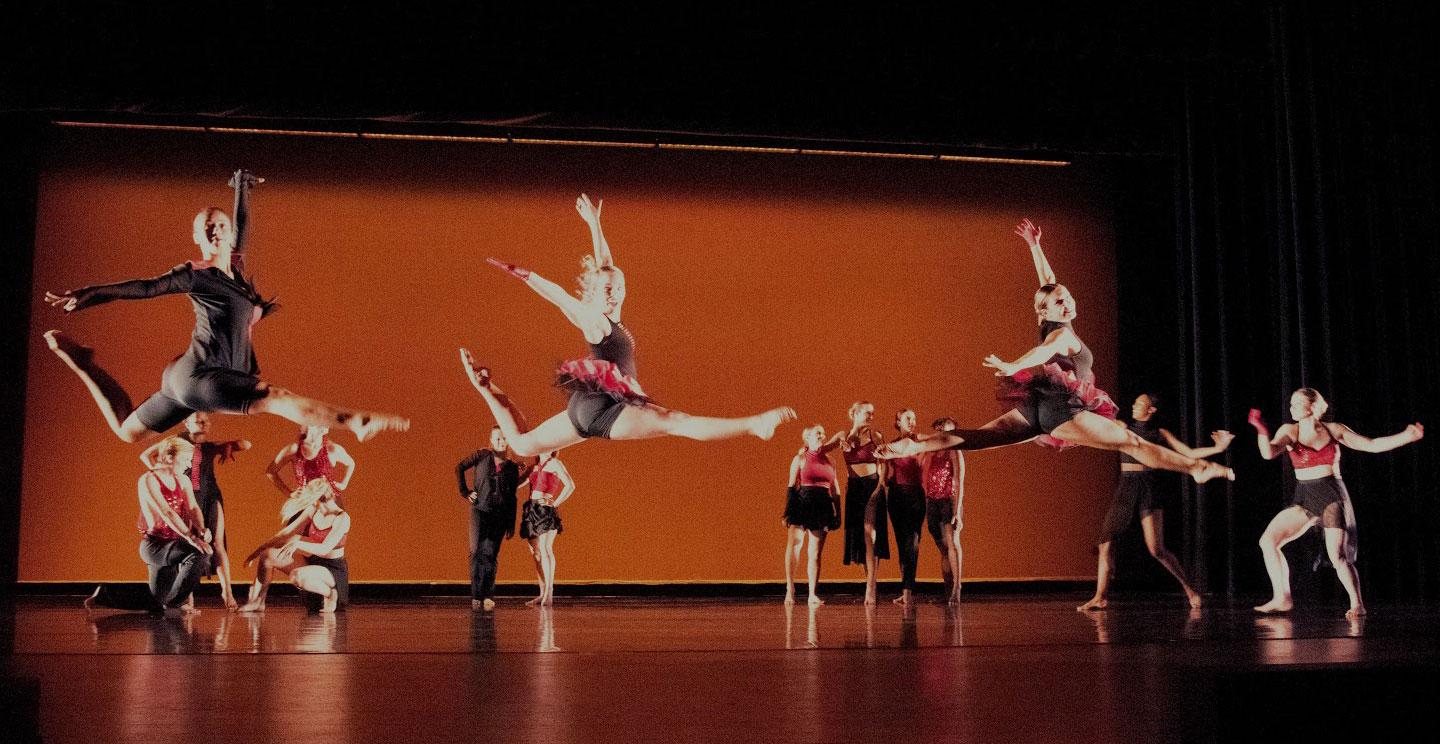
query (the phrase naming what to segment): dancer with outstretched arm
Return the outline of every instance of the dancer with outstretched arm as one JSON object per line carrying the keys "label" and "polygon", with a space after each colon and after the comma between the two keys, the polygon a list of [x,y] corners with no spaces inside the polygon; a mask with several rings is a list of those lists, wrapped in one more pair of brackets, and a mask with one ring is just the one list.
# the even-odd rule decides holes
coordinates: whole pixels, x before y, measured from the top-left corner
{"label": "dancer with outstretched arm", "polygon": [[1261,456],[1268,461],[1288,452],[1295,470],[1296,488],[1292,504],[1274,516],[1258,542],[1272,586],[1272,599],[1254,609],[1262,613],[1287,612],[1293,608],[1288,567],[1282,548],[1318,523],[1322,526],[1328,556],[1349,598],[1348,619],[1366,614],[1355,564],[1357,553],[1354,513],[1340,471],[1340,445],[1364,452],[1382,453],[1423,439],[1424,426],[1415,422],[1397,434],[1372,439],[1359,434],[1343,424],[1325,421],[1329,403],[1313,388],[1301,388],[1292,394],[1289,404],[1293,422],[1282,425],[1272,438],[1259,410],[1252,408],[1248,420],[1257,433],[1257,442]]}
{"label": "dancer with outstretched arm", "polygon": [[1001,378],[1000,398],[1014,405],[1010,411],[977,429],[962,429],[889,443],[876,453],[881,457],[901,457],[943,449],[987,449],[1036,440],[1045,445],[1060,448],[1077,445],[1123,452],[1149,467],[1187,473],[1198,483],[1217,477],[1234,478],[1231,469],[1201,459],[1189,457],[1147,441],[1114,423],[1117,407],[1105,392],[1094,385],[1093,354],[1071,326],[1079,310],[1067,287],[1058,283],[1040,245],[1041,229],[1025,219],[1014,231],[1027,242],[1041,286],[1033,298],[1041,343],[1009,363],[992,354],[983,363]]}
{"label": "dancer with outstretched arm", "polygon": [[600,207],[582,194],[576,201],[576,209],[590,227],[594,254],[583,259],[578,300],[557,284],[519,266],[492,259],[486,260],[519,280],[557,307],[582,334],[590,347],[591,357],[564,363],[558,372],[557,384],[571,393],[565,411],[555,414],[532,429],[513,402],[491,380],[489,369],[479,365],[469,351],[461,348],[462,361],[468,378],[487,404],[515,454],[526,457],[561,449],[588,438],[629,439],[675,436],[705,441],[752,435],[768,441],[778,425],[796,418],[793,409],[780,407],[746,417],[728,418],[697,416],[661,406],[645,394],[636,378],[635,336],[621,321],[626,292],[625,276],[616,265],[600,226]]}
{"label": "dancer with outstretched arm", "polygon": [[189,261],[155,277],[45,294],[46,303],[69,313],[117,300],[147,299],[172,294],[188,294],[194,308],[196,323],[188,350],[165,367],[160,390],[136,407],[124,389],[94,360],[94,352],[52,329],[44,334],[49,348],[82,380],[114,434],[124,442],[135,443],[157,438],[195,412],[278,415],[303,425],[322,425],[348,428],[362,441],[382,431],[408,429],[408,420],[398,416],[348,409],[296,394],[260,379],[251,337],[252,325],[278,307],[273,300],[263,300],[244,268],[249,215],[249,190],[261,180],[241,169],[230,181],[235,190],[235,225],[222,210],[212,207],[201,210],[193,221],[193,239],[202,252],[202,261]]}

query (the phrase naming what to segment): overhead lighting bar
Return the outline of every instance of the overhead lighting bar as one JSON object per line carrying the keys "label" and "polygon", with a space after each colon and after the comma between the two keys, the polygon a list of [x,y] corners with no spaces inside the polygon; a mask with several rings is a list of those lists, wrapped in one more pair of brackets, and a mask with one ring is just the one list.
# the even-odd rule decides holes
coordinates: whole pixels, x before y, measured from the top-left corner
{"label": "overhead lighting bar", "polygon": [[394,133],[348,132],[215,126],[198,126],[74,121],[56,121],[55,125],[65,127],[144,130],[202,133],[245,134],[387,140],[569,146],[795,155],[805,155],[936,161],[1056,167],[1068,166],[1072,162],[1061,160],[964,155],[886,152],[815,148],[704,144],[671,142],[640,142],[617,140],[606,140]]}

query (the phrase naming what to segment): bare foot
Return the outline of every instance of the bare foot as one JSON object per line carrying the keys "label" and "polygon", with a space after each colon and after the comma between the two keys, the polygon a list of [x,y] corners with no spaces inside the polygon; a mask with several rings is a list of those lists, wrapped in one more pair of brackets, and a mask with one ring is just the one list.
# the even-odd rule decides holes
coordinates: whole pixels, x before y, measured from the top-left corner
{"label": "bare foot", "polygon": [[468,349],[461,347],[459,350],[463,366],[467,377],[476,387],[489,389],[490,375],[490,370],[478,364],[473,355]]}
{"label": "bare foot", "polygon": [[189,615],[191,616],[200,614],[202,612],[192,604],[181,605],[181,610],[184,615]]}
{"label": "bare foot", "polygon": [[902,595],[893,600],[894,604],[909,607],[912,603],[911,593],[907,590],[902,592]]}
{"label": "bare foot", "polygon": [[876,590],[874,586],[867,586],[864,596],[864,600],[863,603],[868,606],[875,606],[877,603],[876,594]]}
{"label": "bare foot", "polygon": [[541,601],[540,605],[543,607],[552,607],[554,603],[553,600],[553,596],[547,596]]}
{"label": "bare foot", "polygon": [[791,606],[795,604],[793,592],[787,592],[782,603],[787,606]]}
{"label": "bare foot", "polygon": [[222,601],[226,609],[233,612],[238,608],[238,603],[233,594],[222,595]]}
{"label": "bare foot", "polygon": [[334,613],[338,607],[338,590],[332,588],[325,598],[320,609],[320,613]]}
{"label": "bare foot", "polygon": [[490,598],[486,598],[481,602],[481,606],[482,610],[487,611],[492,611],[495,609],[496,605],[495,601]]}
{"label": "bare foot", "polygon": [[1293,609],[1293,601],[1288,599],[1272,599],[1270,602],[1254,607],[1254,611],[1267,614],[1288,612]]}
{"label": "bare foot", "polygon": [[541,606],[544,597],[542,595],[526,602],[525,605],[531,607]]}
{"label": "bare foot", "polygon": [[49,349],[68,362],[76,366],[86,366],[93,357],[93,349],[73,341],[57,329],[52,329],[43,334]]}
{"label": "bare foot", "polygon": [[410,427],[410,420],[400,416],[371,412],[360,413],[356,412],[351,420],[351,427],[358,441],[364,442],[383,431],[407,431]]}
{"label": "bare foot", "polygon": [[1203,604],[1203,598],[1201,594],[1192,589],[1186,588],[1185,591],[1188,604],[1191,609],[1200,609]]}
{"label": "bare foot", "polygon": [[102,590],[102,586],[97,586],[93,592],[81,604],[88,613],[95,608],[95,603]]}
{"label": "bare foot", "polygon": [[773,438],[776,428],[782,423],[795,420],[797,415],[793,408],[785,407],[779,407],[754,416],[750,431],[756,437],[767,441]]}
{"label": "bare foot", "polygon": [[1363,604],[1349,608],[1346,613],[1346,618],[1352,620],[1366,615],[1367,611]]}
{"label": "bare foot", "polygon": [[1219,464],[1204,460],[1200,460],[1195,467],[1191,469],[1190,474],[1196,483],[1204,483],[1214,478],[1221,477],[1231,481],[1235,480],[1234,470]]}
{"label": "bare foot", "polygon": [[1095,597],[1081,605],[1076,607],[1076,612],[1085,612],[1103,610],[1107,608],[1108,602],[1107,598]]}
{"label": "bare foot", "polygon": [[247,602],[246,604],[240,606],[236,611],[239,613],[257,613],[265,611],[265,602],[262,600],[260,601]]}
{"label": "bare foot", "polygon": [[815,595],[810,595],[808,601],[808,605],[812,607],[820,606],[826,603],[822,600],[819,596]]}
{"label": "bare foot", "polygon": [[948,605],[952,606],[956,606],[960,605],[961,601],[961,596],[958,591],[949,596]]}

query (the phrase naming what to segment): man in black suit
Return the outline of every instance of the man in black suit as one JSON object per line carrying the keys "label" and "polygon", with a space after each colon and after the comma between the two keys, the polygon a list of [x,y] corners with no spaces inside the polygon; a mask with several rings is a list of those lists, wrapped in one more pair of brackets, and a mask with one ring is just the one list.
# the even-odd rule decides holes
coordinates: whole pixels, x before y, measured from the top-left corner
{"label": "man in black suit", "polygon": [[[514,536],[517,510],[516,493],[520,480],[528,469],[512,458],[505,438],[499,427],[493,427],[490,434],[491,448],[477,450],[458,464],[456,470],[460,495],[471,504],[469,539],[471,570],[472,609],[489,611],[494,609],[494,590],[498,553],[502,540]],[[471,470],[473,475],[467,483],[467,475]]]}

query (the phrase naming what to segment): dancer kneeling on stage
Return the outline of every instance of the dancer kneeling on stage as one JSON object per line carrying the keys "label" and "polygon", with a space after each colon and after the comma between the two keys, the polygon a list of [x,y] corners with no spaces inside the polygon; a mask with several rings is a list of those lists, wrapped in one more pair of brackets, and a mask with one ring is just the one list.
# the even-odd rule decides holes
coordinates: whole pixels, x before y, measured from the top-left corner
{"label": "dancer kneeling on stage", "polygon": [[555,539],[563,528],[557,508],[569,498],[576,487],[573,480],[554,450],[543,455],[531,470],[527,483],[530,489],[530,497],[524,509],[520,530],[522,539],[527,540],[534,559],[540,595],[525,604],[529,606],[552,606],[556,561],[554,551]]}
{"label": "dancer kneeling on stage", "polygon": [[[960,535],[963,528],[963,487],[965,476],[964,458],[958,450],[942,450],[922,455],[923,480],[926,499],[926,524],[940,555],[946,597],[949,604],[959,604],[961,589],[962,554]],[[955,429],[957,425],[954,419],[946,417],[933,421],[932,428],[937,432],[946,432]]]}
{"label": "dancer kneeling on stage", "polygon": [[[1109,584],[1114,574],[1114,540],[1124,533],[1138,511],[1147,550],[1179,583],[1192,610],[1201,607],[1203,596],[1189,584],[1179,560],[1164,545],[1164,505],[1159,493],[1158,472],[1139,462],[1128,453],[1121,452],[1120,459],[1121,472],[1110,509],[1103,524],[1098,546],[1098,560],[1096,592],[1092,599],[1077,607],[1077,611],[1104,610],[1107,605]],[[1158,410],[1158,397],[1151,394],[1140,394],[1132,404],[1132,420],[1125,428],[1147,442],[1167,447],[1186,457],[1199,459],[1213,456],[1226,450],[1233,439],[1233,434],[1223,430],[1212,432],[1213,446],[1201,448],[1190,448],[1167,430],[1156,426],[1155,416]]]}
{"label": "dancer kneeling on stage", "polygon": [[138,552],[148,568],[148,594],[134,594],[106,586],[99,587],[84,603],[87,609],[97,606],[128,610],[143,610],[167,614],[198,611],[182,606],[207,571],[212,550],[209,544],[212,538],[185,471],[192,461],[195,446],[178,436],[162,441],[154,455],[155,467],[140,478],[137,485],[140,514],[137,525],[142,535]]}
{"label": "dancer kneeling on stage", "polygon": [[840,526],[842,511],[835,468],[826,454],[824,427],[818,424],[803,430],[804,448],[794,456],[790,465],[784,522],[787,526],[787,541],[784,560],[786,583],[785,605],[794,604],[794,567],[799,561],[801,551],[809,537],[807,569],[809,597],[808,601],[811,606],[823,604],[817,593],[820,559],[827,532]]}
{"label": "dancer kneeling on stage", "polygon": [[1365,614],[1359,577],[1354,565],[1357,553],[1354,513],[1340,471],[1340,444],[1360,451],[1376,453],[1388,451],[1423,439],[1423,426],[1416,422],[1397,434],[1373,439],[1360,435],[1343,424],[1323,421],[1329,403],[1313,388],[1301,388],[1290,396],[1290,413],[1295,423],[1282,425],[1272,438],[1258,408],[1250,410],[1249,423],[1257,430],[1257,441],[1262,457],[1268,460],[1288,451],[1294,467],[1296,490],[1292,505],[1276,514],[1259,541],[1273,592],[1272,600],[1254,609],[1261,613],[1286,612],[1293,608],[1288,567],[1282,548],[1318,523],[1322,526],[1328,556],[1350,600],[1348,619]]}
{"label": "dancer kneeling on stage", "polygon": [[[490,436],[491,449],[477,450],[457,465],[456,474],[460,495],[471,505],[469,537],[471,576],[472,610],[494,610],[495,582],[499,549],[502,541],[514,535],[517,509],[516,495],[520,480],[529,468],[512,459],[503,433],[497,426],[492,428]],[[467,473],[472,471],[474,475],[467,484]]]}
{"label": "dancer kneeling on stage", "polygon": [[345,544],[351,524],[350,516],[337,503],[335,490],[326,479],[314,479],[296,491],[282,509],[282,520],[287,524],[278,533],[255,549],[245,561],[247,566],[258,561],[255,581],[251,588],[249,601],[240,608],[241,612],[263,611],[273,570],[289,574],[293,584],[302,591],[323,598],[318,609],[322,612],[331,612],[348,603],[348,564],[345,557]]}

